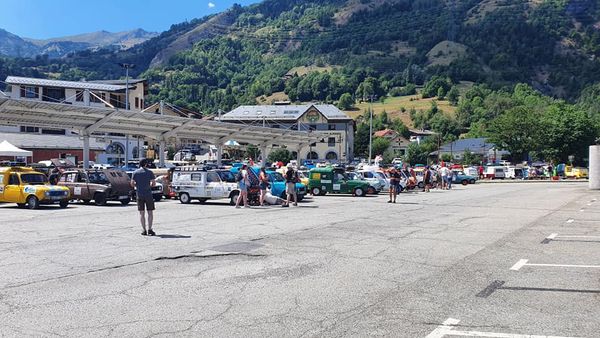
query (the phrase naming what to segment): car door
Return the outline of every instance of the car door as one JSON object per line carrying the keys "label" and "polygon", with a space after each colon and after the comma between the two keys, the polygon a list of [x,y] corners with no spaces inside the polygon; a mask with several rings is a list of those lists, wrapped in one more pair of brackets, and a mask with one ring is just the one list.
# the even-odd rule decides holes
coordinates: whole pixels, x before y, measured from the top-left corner
{"label": "car door", "polygon": [[206,187],[209,192],[210,196],[215,199],[227,197],[225,194],[225,188],[219,176],[216,172],[207,172],[206,175]]}
{"label": "car door", "polygon": [[190,178],[189,190],[191,196],[203,198],[208,198],[210,197],[207,192],[205,185],[205,177],[204,177],[206,173],[197,172],[195,173],[191,173]]}
{"label": "car door", "polygon": [[8,180],[7,184],[4,188],[4,201],[9,202],[24,203],[24,198],[21,189],[19,177],[16,173],[11,173]]}
{"label": "car door", "polygon": [[[72,173],[68,175],[72,175],[75,174],[74,182],[71,182],[69,187],[71,191],[71,196],[75,199],[89,199],[89,191],[87,175],[81,171],[77,173]],[[66,178],[69,180],[70,177]]]}
{"label": "car door", "polygon": [[342,171],[335,171],[333,176],[333,182],[332,186],[333,192],[340,193],[348,193],[348,189],[347,178]]}

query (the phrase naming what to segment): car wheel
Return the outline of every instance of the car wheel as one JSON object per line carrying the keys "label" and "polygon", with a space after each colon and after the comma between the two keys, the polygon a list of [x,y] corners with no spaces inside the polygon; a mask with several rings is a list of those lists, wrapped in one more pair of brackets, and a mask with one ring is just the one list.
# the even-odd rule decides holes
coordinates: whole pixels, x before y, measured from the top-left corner
{"label": "car wheel", "polygon": [[238,191],[231,193],[230,202],[230,206],[235,206],[237,202],[237,200],[240,194]]}
{"label": "car wheel", "polygon": [[202,198],[198,199],[198,200],[200,204],[204,204],[206,203],[208,199],[204,198]]}
{"label": "car wheel", "polygon": [[191,201],[191,199],[188,193],[182,193],[179,195],[179,199],[182,204],[189,204]]}
{"label": "car wheel", "polygon": [[96,193],[94,196],[94,203],[98,206],[102,206],[106,205],[106,197],[104,193]]}
{"label": "car wheel", "polygon": [[162,195],[153,195],[153,198],[155,202],[160,202],[162,199]]}
{"label": "car wheel", "polygon": [[472,179],[468,182],[471,184],[475,184],[477,182],[473,179]]}
{"label": "car wheel", "polygon": [[88,199],[84,199],[82,200],[83,204],[90,204],[90,201],[92,201]]}
{"label": "car wheel", "polygon": [[377,192],[374,187],[370,186],[367,191],[368,194],[373,194],[371,195],[377,194]]}
{"label": "car wheel", "polygon": [[63,200],[65,201],[60,201],[59,204],[60,208],[65,208],[69,205],[69,201],[67,200]]}
{"label": "car wheel", "polygon": [[39,201],[37,197],[32,195],[27,198],[27,202],[26,204],[29,209],[37,209],[39,206]]}
{"label": "car wheel", "polygon": [[468,186],[468,180],[464,179],[466,180],[462,180],[461,183],[461,184],[466,186],[467,184]]}
{"label": "car wheel", "polygon": [[320,188],[319,187],[315,187],[311,189],[311,192],[313,196],[321,195],[322,192]]}
{"label": "car wheel", "polygon": [[300,202],[304,199],[304,195],[297,195],[298,197],[298,202]]}
{"label": "car wheel", "polygon": [[417,185],[419,189],[423,189],[424,187],[424,183],[423,182],[419,182]]}
{"label": "car wheel", "polygon": [[364,197],[365,195],[365,191],[361,188],[356,188],[354,191],[354,195],[358,197]]}
{"label": "car wheel", "polygon": [[125,199],[120,201],[122,205],[128,205],[131,201],[131,199],[129,198]]}

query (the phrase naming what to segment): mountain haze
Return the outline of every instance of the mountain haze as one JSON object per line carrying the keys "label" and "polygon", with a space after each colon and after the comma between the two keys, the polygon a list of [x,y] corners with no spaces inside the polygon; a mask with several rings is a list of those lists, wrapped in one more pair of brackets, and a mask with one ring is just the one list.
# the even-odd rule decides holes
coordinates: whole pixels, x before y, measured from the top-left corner
{"label": "mountain haze", "polygon": [[22,38],[0,29],[0,55],[16,57],[34,57],[38,55],[47,55],[52,58],[56,58],[65,56],[70,53],[89,49],[110,48],[117,50],[127,49],[154,37],[159,34],[148,32],[141,29],[113,33],[105,31],[101,31],[70,36],[47,39],[38,39]]}

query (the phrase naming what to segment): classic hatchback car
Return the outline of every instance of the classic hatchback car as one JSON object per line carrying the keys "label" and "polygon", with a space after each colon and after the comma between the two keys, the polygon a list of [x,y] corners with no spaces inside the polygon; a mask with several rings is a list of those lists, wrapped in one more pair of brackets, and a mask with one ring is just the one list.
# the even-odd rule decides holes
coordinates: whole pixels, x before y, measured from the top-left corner
{"label": "classic hatchback car", "polygon": [[174,171],[171,184],[174,192],[176,192],[181,203],[186,204],[190,203],[193,199],[197,199],[200,203],[204,203],[210,199],[229,199],[231,205],[235,205],[237,198],[240,193],[236,183],[224,182],[217,171],[213,170],[203,170],[199,168],[191,167],[179,167]]}
{"label": "classic hatchback car", "polygon": [[[280,172],[274,171],[266,171],[270,183],[271,189],[271,194],[279,197],[285,199],[287,198],[286,187],[286,181],[284,177]],[[302,201],[306,193],[306,186],[300,182],[295,184],[298,201]]]}
{"label": "classic hatchback car", "polygon": [[328,193],[352,194],[360,197],[365,196],[370,186],[366,181],[350,180],[346,174],[343,168],[324,167],[326,168],[315,168],[310,170],[309,175],[309,191],[314,195],[324,195]]}
{"label": "classic hatchback car", "polygon": [[69,189],[65,187],[55,186],[49,185],[47,178],[44,174],[35,171],[31,168],[25,167],[7,167],[5,168],[0,168],[0,202],[11,203],[17,203],[20,208],[26,206],[31,209],[36,209],[41,204],[59,204],[61,208],[67,207],[70,199]]}
{"label": "classic hatchback car", "polygon": [[132,189],[129,183],[129,180],[125,172],[117,169],[95,170],[87,170],[76,169],[63,172],[59,178],[58,185],[67,187],[70,191],[72,199],[76,199],[88,203],[93,200],[96,205],[104,205],[109,201],[118,201],[125,205],[129,204],[131,200],[130,196]]}

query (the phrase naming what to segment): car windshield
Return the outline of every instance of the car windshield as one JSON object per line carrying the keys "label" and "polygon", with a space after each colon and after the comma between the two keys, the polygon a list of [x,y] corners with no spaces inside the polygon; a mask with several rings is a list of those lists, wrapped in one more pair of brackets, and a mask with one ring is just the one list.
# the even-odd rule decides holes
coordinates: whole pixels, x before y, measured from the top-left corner
{"label": "car windshield", "polygon": [[20,179],[21,177],[21,182],[24,184],[38,185],[42,185],[47,183],[47,179],[45,175],[41,174],[21,174]]}
{"label": "car windshield", "polygon": [[108,179],[104,173],[100,172],[90,172],[92,173],[88,173],[88,177],[89,183],[100,184],[108,184],[110,183]]}
{"label": "car windshield", "polygon": [[219,171],[217,172],[222,181],[230,183],[235,183],[236,181],[234,174],[229,171]]}
{"label": "car windshield", "polygon": [[285,181],[283,175],[277,172],[270,172],[272,173],[268,173],[268,174],[273,181],[277,182],[281,182]]}

